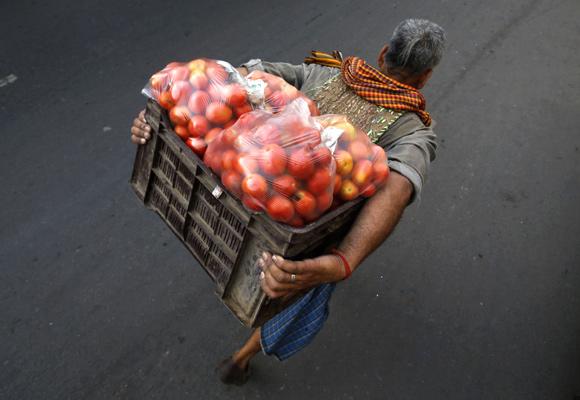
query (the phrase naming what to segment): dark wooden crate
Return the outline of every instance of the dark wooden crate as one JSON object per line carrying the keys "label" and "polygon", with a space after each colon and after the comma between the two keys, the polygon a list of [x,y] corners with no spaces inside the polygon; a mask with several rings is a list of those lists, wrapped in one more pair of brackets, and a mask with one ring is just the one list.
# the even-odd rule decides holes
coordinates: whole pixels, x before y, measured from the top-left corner
{"label": "dark wooden crate", "polygon": [[255,265],[261,253],[266,250],[290,259],[298,259],[318,254],[327,246],[338,241],[347,230],[362,206],[362,200],[354,201],[343,205],[303,228],[294,228],[274,222],[262,213],[253,213],[244,208],[240,201],[226,191],[221,184],[220,179],[182,141],[172,130],[165,111],[155,102],[149,100],[145,117],[152,128],[152,137],[147,143],[138,147],[130,183],[143,204],[157,213],[193,255],[215,283],[217,294],[223,302],[245,326],[258,326],[288,304],[267,299],[260,288],[259,279],[260,269]]}

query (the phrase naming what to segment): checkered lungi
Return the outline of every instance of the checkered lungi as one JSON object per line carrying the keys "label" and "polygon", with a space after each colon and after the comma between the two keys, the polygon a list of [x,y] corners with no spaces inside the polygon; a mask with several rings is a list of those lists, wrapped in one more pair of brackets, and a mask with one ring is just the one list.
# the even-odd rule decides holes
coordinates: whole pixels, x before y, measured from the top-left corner
{"label": "checkered lungi", "polygon": [[309,344],[320,330],[327,318],[329,311],[328,303],[335,287],[335,283],[327,283],[312,289],[300,299],[265,323],[261,328],[261,345],[265,354],[274,355],[281,361],[285,360]]}

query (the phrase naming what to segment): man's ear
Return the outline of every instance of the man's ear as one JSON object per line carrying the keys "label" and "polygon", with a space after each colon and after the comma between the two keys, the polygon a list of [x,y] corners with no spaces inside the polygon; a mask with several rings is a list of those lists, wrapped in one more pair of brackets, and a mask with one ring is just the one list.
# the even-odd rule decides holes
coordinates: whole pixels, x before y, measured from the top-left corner
{"label": "man's ear", "polygon": [[422,89],[426,84],[431,77],[434,69],[430,68],[421,73],[417,80],[417,84],[416,85],[417,89]]}
{"label": "man's ear", "polygon": [[387,52],[389,47],[388,44],[385,44],[380,51],[378,57],[378,61],[377,59],[379,69],[383,69],[385,64],[385,56]]}

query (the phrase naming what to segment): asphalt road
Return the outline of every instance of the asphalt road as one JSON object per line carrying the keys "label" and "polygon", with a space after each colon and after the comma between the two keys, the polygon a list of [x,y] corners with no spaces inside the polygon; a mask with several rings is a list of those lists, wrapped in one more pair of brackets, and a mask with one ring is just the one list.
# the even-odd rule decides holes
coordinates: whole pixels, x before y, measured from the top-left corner
{"label": "asphalt road", "polygon": [[[580,129],[580,5],[576,0],[400,1],[189,2],[108,1],[1,2],[0,7],[0,399],[9,399],[385,399],[572,399],[580,394]],[[170,61],[205,56],[238,63],[253,57],[299,63],[310,49],[339,50],[372,59],[399,20],[413,16],[430,18],[446,28],[450,44],[445,58],[425,91],[441,145],[421,202],[409,208],[396,232],[333,297],[328,325],[309,348],[284,364],[262,356],[255,360],[254,379],[243,387],[223,387],[212,371],[217,361],[235,349],[248,333],[214,296],[211,281],[156,215],[140,206],[128,183],[135,149],[129,142],[129,121],[145,103],[139,91],[150,74]]]}

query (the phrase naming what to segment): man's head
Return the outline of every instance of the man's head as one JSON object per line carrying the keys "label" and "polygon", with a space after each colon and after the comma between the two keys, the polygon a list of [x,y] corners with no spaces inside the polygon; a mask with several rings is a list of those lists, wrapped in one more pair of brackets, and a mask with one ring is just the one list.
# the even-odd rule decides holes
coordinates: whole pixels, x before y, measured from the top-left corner
{"label": "man's head", "polygon": [[385,74],[411,86],[421,89],[431,76],[434,67],[440,62],[446,43],[445,31],[439,25],[424,19],[408,19],[401,22],[395,29],[389,44],[384,46],[379,55],[379,67]]}

